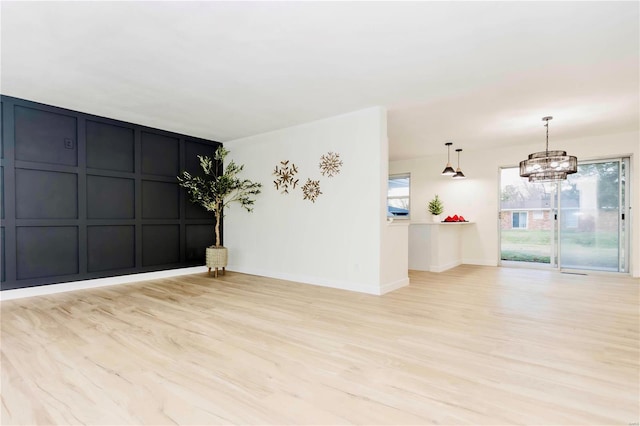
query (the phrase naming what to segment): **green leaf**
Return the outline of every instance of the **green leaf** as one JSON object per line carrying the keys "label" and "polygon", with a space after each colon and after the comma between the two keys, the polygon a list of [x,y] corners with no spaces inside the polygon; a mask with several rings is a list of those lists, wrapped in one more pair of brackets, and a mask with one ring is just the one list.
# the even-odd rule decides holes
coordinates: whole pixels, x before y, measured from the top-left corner
{"label": "green leaf", "polygon": [[[244,209],[250,212],[255,201],[253,197],[261,193],[262,184],[253,182],[247,179],[239,179],[238,174],[244,170],[244,165],[237,165],[232,159],[223,170],[223,162],[230,151],[221,146],[216,149],[213,158],[205,156],[198,156],[204,176],[193,176],[185,170],[177,177],[178,182],[186,191],[190,201],[203,207],[207,210],[213,212],[217,223],[224,217],[224,209],[237,201]],[[220,240],[217,225],[216,228],[216,246]]]}

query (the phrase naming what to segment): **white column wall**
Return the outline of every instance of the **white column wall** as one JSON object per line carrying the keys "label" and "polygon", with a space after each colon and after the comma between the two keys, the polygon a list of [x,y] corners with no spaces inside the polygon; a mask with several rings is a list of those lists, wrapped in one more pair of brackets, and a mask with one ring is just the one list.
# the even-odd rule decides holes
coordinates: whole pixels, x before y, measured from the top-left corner
{"label": "white column wall", "polygon": [[380,263],[380,281],[381,285],[379,294],[383,294],[404,286],[409,284],[408,271],[408,227],[409,223],[405,221],[390,222],[386,220],[387,214],[388,178],[389,173],[387,127],[386,117],[382,122],[383,126],[380,133],[384,135],[384,142],[380,147],[382,159],[388,159],[381,166],[381,174],[379,178],[379,185],[382,189],[379,194],[380,213],[384,219],[380,223],[381,240],[380,249],[381,262]]}
{"label": "white column wall", "polygon": [[[389,170],[391,174],[404,173],[411,173],[411,222],[425,222],[431,220],[426,208],[428,202],[437,193],[442,200],[445,208],[444,215],[462,214],[466,219],[476,222],[474,226],[465,226],[462,232],[463,238],[462,251],[464,264],[497,265],[499,257],[498,224],[497,214],[499,207],[499,167],[515,166],[529,154],[540,150],[540,144],[535,144],[482,151],[475,151],[472,146],[458,146],[464,149],[460,159],[461,167],[467,178],[463,180],[453,180],[440,174],[446,162],[446,150],[444,146],[441,154],[414,159],[390,162]],[[634,277],[640,277],[640,135],[637,131],[570,140],[558,140],[553,143],[554,148],[566,150],[570,155],[576,155],[579,160],[631,156],[631,187],[629,193],[632,208],[630,220],[632,236],[631,241],[631,272]]]}
{"label": "white column wall", "polygon": [[[386,194],[386,180],[388,163],[386,129],[386,111],[379,106],[339,116],[225,143],[235,161],[246,166],[242,176],[263,184],[262,194],[257,197],[254,212],[248,213],[235,204],[227,212],[224,224],[224,244],[229,250],[229,270],[374,294],[383,294],[381,257],[382,227],[386,222],[382,193]],[[299,183],[297,188],[286,195],[275,189],[273,171],[280,162],[287,160],[297,166]],[[323,176],[319,168],[320,156],[329,152],[339,153],[343,164],[340,174],[331,178]],[[320,181],[321,194],[314,203],[303,199],[302,187],[308,178]]]}

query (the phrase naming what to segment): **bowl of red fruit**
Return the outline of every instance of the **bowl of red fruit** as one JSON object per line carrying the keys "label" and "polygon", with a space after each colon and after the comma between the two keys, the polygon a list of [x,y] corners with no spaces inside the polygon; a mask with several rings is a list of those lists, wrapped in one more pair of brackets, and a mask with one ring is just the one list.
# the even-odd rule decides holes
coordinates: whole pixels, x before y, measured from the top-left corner
{"label": "bowl of red fruit", "polygon": [[453,223],[464,222],[468,222],[463,216],[455,215],[453,216],[448,216],[441,222],[446,223]]}

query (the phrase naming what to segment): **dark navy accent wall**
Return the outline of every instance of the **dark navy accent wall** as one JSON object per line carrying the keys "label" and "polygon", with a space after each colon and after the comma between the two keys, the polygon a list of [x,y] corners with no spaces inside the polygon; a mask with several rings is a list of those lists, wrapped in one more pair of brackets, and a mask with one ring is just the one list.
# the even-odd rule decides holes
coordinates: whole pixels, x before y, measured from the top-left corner
{"label": "dark navy accent wall", "polygon": [[198,155],[212,155],[220,143],[87,114],[2,95],[0,106],[0,253],[2,290],[199,265],[204,265],[206,247],[214,242],[213,215],[190,203],[175,179],[182,169],[199,175]]}

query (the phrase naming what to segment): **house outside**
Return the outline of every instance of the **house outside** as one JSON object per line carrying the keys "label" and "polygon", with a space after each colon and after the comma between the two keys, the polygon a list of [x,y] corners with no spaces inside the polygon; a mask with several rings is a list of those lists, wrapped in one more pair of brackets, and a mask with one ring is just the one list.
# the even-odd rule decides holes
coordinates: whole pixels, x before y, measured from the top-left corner
{"label": "house outside", "polygon": [[[616,232],[618,228],[618,213],[616,210],[602,209],[597,209],[585,211],[575,207],[563,208],[563,229],[569,229],[581,232],[590,232],[595,230]],[[503,208],[501,214],[501,230],[551,230],[553,216],[551,209],[547,208]]]}

